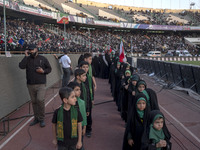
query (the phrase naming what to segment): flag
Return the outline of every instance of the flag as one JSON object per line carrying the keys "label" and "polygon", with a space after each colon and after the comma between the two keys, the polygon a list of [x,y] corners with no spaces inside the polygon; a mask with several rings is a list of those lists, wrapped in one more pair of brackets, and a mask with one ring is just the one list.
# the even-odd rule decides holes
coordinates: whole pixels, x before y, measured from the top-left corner
{"label": "flag", "polygon": [[25,41],[21,38],[18,42],[19,44],[23,46],[24,42]]}
{"label": "flag", "polygon": [[113,52],[112,51],[111,46],[110,49],[109,53]]}
{"label": "flag", "polygon": [[57,23],[61,24],[65,24],[63,23],[68,24],[69,22],[68,17],[64,16],[61,18],[60,17],[57,19]]}
{"label": "flag", "polygon": [[46,42],[50,40],[50,38],[48,38],[44,41]]}
{"label": "flag", "polygon": [[12,36],[8,42],[9,44],[13,43],[13,39]]}
{"label": "flag", "polygon": [[120,62],[126,62],[125,51],[124,50],[123,41],[121,40],[120,48],[119,61]]}
{"label": "flag", "polygon": [[3,38],[0,40],[0,44],[5,43],[5,40]]}
{"label": "flag", "polygon": [[12,36],[8,42],[10,44],[15,45],[17,44],[13,42],[13,39]]}

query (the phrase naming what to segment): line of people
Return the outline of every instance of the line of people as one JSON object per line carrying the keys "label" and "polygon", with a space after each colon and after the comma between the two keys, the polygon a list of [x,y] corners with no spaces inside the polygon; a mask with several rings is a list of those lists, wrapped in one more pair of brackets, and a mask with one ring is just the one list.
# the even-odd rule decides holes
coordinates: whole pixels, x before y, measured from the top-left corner
{"label": "line of people", "polygon": [[156,92],[150,88],[147,88],[147,85],[145,81],[141,79],[139,75],[135,73],[134,68],[129,65],[128,63],[120,62],[118,57],[114,56],[112,59],[112,63],[110,69],[109,82],[111,86],[111,92],[119,112],[120,110],[121,117],[125,122],[126,124],[122,149],[125,150],[170,150],[172,146],[170,140],[171,136],[166,126],[165,118],[162,112],[160,111],[157,98]]}
{"label": "line of people", "polygon": [[[91,65],[92,61],[92,55],[89,53],[85,53],[83,61],[79,62],[78,69],[75,70],[75,80],[69,83],[68,77],[64,74],[63,78],[67,78],[62,80],[62,82],[67,82],[62,84],[62,88],[60,88],[59,93],[60,98],[62,101],[60,107],[54,111],[54,114],[52,119],[53,137],[53,144],[60,150],[74,150],[79,149],[84,150],[83,146],[83,138],[86,133],[86,137],[91,137],[92,127],[92,108],[94,104],[94,91],[97,88],[95,79],[93,75],[94,74],[93,69]],[[30,123],[30,127],[40,123],[40,127],[45,127],[45,105],[44,100],[46,88],[46,75],[50,73],[52,69],[50,64],[46,57],[42,56],[38,54],[38,50],[35,44],[30,44],[25,52],[25,56],[19,64],[19,69],[26,69],[26,75],[27,85],[29,92],[31,98],[34,116],[34,120]],[[71,61],[66,54],[65,54],[60,57],[58,57],[55,55],[57,59],[60,59],[59,63],[62,63],[62,67],[70,68]],[[63,62],[66,61],[66,64]]]}
{"label": "line of people", "polygon": [[[74,72],[75,80],[67,84],[67,86],[63,86],[59,91],[60,99],[61,97],[62,102],[61,106],[56,110],[55,110],[52,121],[53,125],[53,136],[54,134],[53,145],[58,146],[58,150],[74,150],[79,149],[84,150],[83,144],[83,140],[84,136],[91,137],[92,129],[92,110],[94,103],[94,90],[96,90],[96,82],[94,76],[93,77],[94,72],[91,64],[92,62],[92,55],[89,53],[84,53],[83,60],[79,62],[78,67]],[[65,56],[64,54],[60,59]],[[67,82],[64,79],[63,82]],[[61,85],[66,85],[65,83]]]}

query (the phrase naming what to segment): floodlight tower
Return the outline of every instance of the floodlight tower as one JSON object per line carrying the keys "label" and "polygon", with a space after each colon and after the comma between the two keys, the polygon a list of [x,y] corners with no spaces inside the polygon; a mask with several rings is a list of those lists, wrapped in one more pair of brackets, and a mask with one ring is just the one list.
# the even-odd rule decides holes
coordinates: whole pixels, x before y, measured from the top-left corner
{"label": "floodlight tower", "polygon": [[5,37],[4,41],[5,39],[4,45],[5,43],[5,54],[6,56],[7,48],[7,39],[6,26],[6,13],[5,0],[3,0],[3,8],[4,12],[3,10],[4,14],[4,37],[5,35],[4,39]]}
{"label": "floodlight tower", "polygon": [[190,9],[194,8],[195,4],[196,3],[192,2],[190,4]]}

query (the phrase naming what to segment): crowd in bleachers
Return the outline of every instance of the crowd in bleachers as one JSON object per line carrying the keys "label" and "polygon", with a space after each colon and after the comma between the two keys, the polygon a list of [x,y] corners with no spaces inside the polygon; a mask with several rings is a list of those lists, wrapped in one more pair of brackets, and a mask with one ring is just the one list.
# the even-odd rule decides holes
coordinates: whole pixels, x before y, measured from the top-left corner
{"label": "crowd in bleachers", "polygon": [[[119,45],[122,36],[124,47],[126,52],[141,53],[145,54],[149,51],[155,50],[159,50],[163,53],[167,53],[168,50],[176,50],[187,49],[190,53],[194,55],[198,54],[198,50],[193,46],[191,46],[185,43],[184,37],[196,37],[200,36],[198,33],[180,33],[172,32],[159,34],[157,33],[152,33],[136,31],[126,32],[128,31],[108,31],[104,29],[97,29],[89,31],[84,29],[79,28],[68,27],[67,31],[66,48],[71,52],[85,52],[90,50],[94,52],[101,52],[108,49],[109,44],[113,50],[119,50]],[[7,19],[7,34],[8,32],[7,42],[10,41],[8,44],[7,43],[7,47],[8,51],[22,51],[26,49],[26,45],[32,43],[36,44],[41,52],[56,52],[63,51],[65,46],[64,37],[53,32],[44,27],[44,25],[38,25],[26,21],[16,20],[12,19],[12,20]],[[0,40],[1,38],[0,50],[4,51],[4,40],[3,21],[0,24]],[[25,40],[23,44],[18,41],[21,39]],[[11,42],[11,37],[13,41]]]}
{"label": "crowd in bleachers", "polygon": [[[163,10],[158,11],[152,10],[141,10],[139,11],[130,9],[130,11],[126,11],[118,9],[118,12],[123,13],[130,18],[134,16],[133,20],[131,20],[135,23],[144,24],[148,24],[165,25],[175,25],[179,26],[188,25],[190,26],[195,25],[193,20],[187,16],[187,11],[185,11],[178,13],[165,13],[165,11]],[[146,17],[146,19],[138,17],[136,16],[140,15]],[[172,17],[175,16],[174,18]]]}
{"label": "crowd in bleachers", "polygon": [[[113,9],[113,11],[113,13],[118,12],[118,15],[125,19],[126,20],[128,19],[129,22],[140,24],[147,24],[166,25],[170,25],[185,26],[183,25],[195,26],[199,25],[200,21],[200,13],[196,12],[191,12],[186,10],[178,13],[169,13],[162,9],[158,10],[150,10],[152,9],[146,10],[136,10],[130,9],[130,11],[125,11],[123,8],[121,9],[114,7],[112,9],[108,8],[107,9],[111,11]],[[114,17],[110,18],[106,16],[102,16],[98,14],[93,14],[96,15],[97,15],[98,20],[101,20],[113,22],[120,22],[120,20]],[[90,12],[90,10],[87,6],[85,9],[87,9],[88,12],[77,13],[76,16],[77,16],[85,18],[89,17],[85,14],[89,12]],[[44,10],[53,11],[49,8],[48,8],[41,3],[37,7]],[[92,6],[93,8],[90,8],[93,9],[101,9],[100,7]],[[84,7],[81,3],[80,6],[80,7]],[[19,3],[21,3],[20,1],[16,1]],[[62,12],[63,12],[63,10],[59,10]],[[106,9],[106,8],[105,6],[104,9]],[[24,4],[25,4],[23,1],[22,1]],[[38,1],[37,1],[38,3],[40,2]],[[59,7],[62,8],[62,7],[63,6]],[[91,14],[92,12],[92,10],[91,10]],[[68,13],[70,12],[65,12]],[[144,17],[139,17],[142,16]]]}

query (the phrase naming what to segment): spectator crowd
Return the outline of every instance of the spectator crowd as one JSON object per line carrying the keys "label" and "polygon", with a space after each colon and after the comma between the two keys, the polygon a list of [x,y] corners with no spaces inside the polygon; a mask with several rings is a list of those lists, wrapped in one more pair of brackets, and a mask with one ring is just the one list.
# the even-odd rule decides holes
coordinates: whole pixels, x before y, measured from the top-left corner
{"label": "spectator crowd", "polygon": [[[199,37],[200,35],[199,33],[183,32],[170,32],[156,33],[145,31],[137,31],[139,30],[127,31],[107,30],[104,28],[100,29],[92,29],[89,31],[86,27],[85,29],[72,26],[68,26],[66,40],[65,40],[63,36],[52,30],[47,29],[47,28],[44,24],[39,25],[32,22],[22,20],[12,19],[7,19],[7,51],[23,51],[26,49],[26,45],[32,44],[36,44],[40,52],[51,53],[60,52],[65,50],[65,44],[66,48],[69,52],[88,52],[89,50],[92,52],[102,52],[105,50],[110,50],[110,48],[118,52],[121,38],[123,39],[124,48],[126,52],[141,53],[146,54],[148,51],[157,50],[161,51],[163,53],[167,53],[168,50],[188,50],[191,54],[195,55],[199,53],[197,48],[186,43],[183,37]],[[0,51],[4,51],[5,43],[4,36],[4,32],[3,21],[0,24],[0,37],[1,41],[0,47]],[[63,31],[63,27],[61,25],[58,30]]]}

